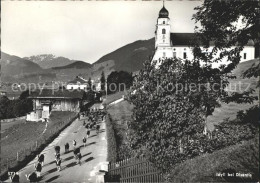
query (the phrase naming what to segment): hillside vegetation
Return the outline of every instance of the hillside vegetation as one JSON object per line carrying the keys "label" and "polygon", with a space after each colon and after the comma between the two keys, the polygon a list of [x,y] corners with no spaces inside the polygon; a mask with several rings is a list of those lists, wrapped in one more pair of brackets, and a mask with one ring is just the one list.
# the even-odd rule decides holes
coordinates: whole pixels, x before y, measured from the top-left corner
{"label": "hillside vegetation", "polygon": [[[246,90],[248,86],[251,88],[255,89],[254,96],[258,96],[259,90],[257,87],[256,88],[259,78],[253,78],[255,77],[249,78],[243,78],[242,75],[243,72],[252,66],[252,64],[260,62],[259,61],[259,59],[256,59],[252,60],[240,63],[232,72],[237,78],[233,79],[230,79],[230,84],[228,88],[229,90],[238,91],[239,91],[239,87],[241,82],[241,89],[242,91]],[[211,131],[215,126],[213,125],[218,124],[227,118],[232,119],[230,120],[235,119],[236,115],[236,113],[240,110],[245,110],[257,104],[259,100],[257,101],[256,101],[252,104],[249,103],[245,104],[239,104],[232,102],[227,104],[225,103],[221,103],[221,107],[215,109],[212,115],[208,117],[208,126]]]}
{"label": "hillside vegetation", "polygon": [[116,161],[120,161],[124,159],[133,157],[134,153],[134,151],[130,148],[126,133],[127,133],[127,124],[131,119],[132,112],[133,106],[126,101],[123,101],[111,106],[107,109],[110,118],[110,122],[114,131],[115,135],[117,154]]}
{"label": "hillside vegetation", "polygon": [[140,40],[126,45],[102,57],[97,61],[93,64],[96,64],[111,60],[115,61],[114,69],[117,71],[123,70],[126,71],[131,72],[139,70],[143,67],[143,63],[147,60],[148,60],[149,56],[153,56],[154,46],[154,38],[147,40]]}
{"label": "hillside vegetation", "polygon": [[54,72],[53,74],[50,70],[46,69],[42,69],[38,64],[32,62],[32,61],[28,60],[12,55],[7,54],[3,52],[1,52],[1,57],[0,62],[1,66],[2,78],[2,82],[11,82],[16,83],[23,82],[27,83],[28,82],[42,82],[50,80],[53,80],[56,76]]}
{"label": "hillside vegetation", "polygon": [[[175,168],[171,171],[171,175],[169,177],[169,182],[183,182],[181,181],[190,182],[211,182],[209,181],[220,182],[226,181],[231,182],[232,181],[241,182],[254,182],[258,181],[259,165],[259,141],[258,137],[248,141],[243,141],[242,143],[231,146],[215,152],[211,154],[205,154],[190,160],[188,160],[175,166]],[[237,177],[219,177],[215,175],[218,173],[224,173],[222,172],[229,173],[233,173],[233,172],[246,174],[251,173],[253,178]]]}
{"label": "hillside vegetation", "polygon": [[3,52],[1,52],[1,58],[0,62],[1,64],[2,70],[1,70],[3,75],[17,75],[27,73],[31,73],[42,72],[43,70],[39,65],[32,62],[26,59],[23,59],[17,56],[7,54]]}
{"label": "hillside vegetation", "polygon": [[52,67],[53,70],[69,69],[73,69],[71,68],[78,69],[90,68],[91,66],[91,64],[81,61],[76,61],[72,63],[64,66],[56,67]]}

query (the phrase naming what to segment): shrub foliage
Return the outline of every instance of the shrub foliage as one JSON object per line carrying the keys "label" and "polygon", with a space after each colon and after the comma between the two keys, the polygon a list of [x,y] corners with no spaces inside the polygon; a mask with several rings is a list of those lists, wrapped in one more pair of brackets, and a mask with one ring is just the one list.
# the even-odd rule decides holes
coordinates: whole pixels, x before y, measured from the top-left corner
{"label": "shrub foliage", "polygon": [[211,67],[203,66],[195,62],[183,61],[176,59],[167,59],[162,62],[158,69],[155,63],[146,62],[143,69],[135,79],[133,86],[128,95],[128,100],[134,104],[133,115],[133,120],[129,122],[129,139],[132,148],[140,154],[145,155],[163,171],[166,172],[177,163],[204,153],[210,153],[216,150],[243,140],[252,138],[257,133],[256,129],[246,124],[232,124],[228,121],[221,126],[217,126],[216,130],[209,136],[203,133],[207,116],[211,115],[215,108],[220,106],[220,102],[229,97],[229,93],[225,89],[228,84],[229,77],[220,69],[212,69]]}

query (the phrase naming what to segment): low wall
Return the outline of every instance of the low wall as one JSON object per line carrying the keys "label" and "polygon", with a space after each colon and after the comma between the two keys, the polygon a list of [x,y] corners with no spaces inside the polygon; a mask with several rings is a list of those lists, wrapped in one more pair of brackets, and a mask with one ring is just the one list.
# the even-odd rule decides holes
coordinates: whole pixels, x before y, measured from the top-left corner
{"label": "low wall", "polygon": [[26,119],[28,121],[35,121],[36,122],[41,121],[42,117],[41,119],[41,115],[39,111],[35,112],[33,111],[29,114],[27,114]]}
{"label": "low wall", "polygon": [[7,119],[0,120],[1,123],[10,122],[12,122],[18,120],[26,119],[26,116],[23,116],[15,118]]}
{"label": "low wall", "polygon": [[108,106],[116,104],[124,100],[124,98],[123,97],[119,99],[114,101],[107,105],[110,105]]}

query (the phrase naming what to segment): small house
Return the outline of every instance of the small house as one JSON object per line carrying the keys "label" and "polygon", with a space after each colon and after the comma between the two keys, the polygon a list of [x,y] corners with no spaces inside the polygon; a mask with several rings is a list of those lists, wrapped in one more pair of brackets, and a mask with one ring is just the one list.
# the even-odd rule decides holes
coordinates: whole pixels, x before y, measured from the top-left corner
{"label": "small house", "polygon": [[84,100],[85,94],[86,93],[82,90],[71,90],[61,89],[57,90],[47,89],[42,89],[44,90],[39,90],[32,92],[28,98],[32,99],[33,101],[33,111],[29,114],[27,116],[26,120],[29,121],[39,121],[48,120],[50,115],[52,111],[70,111],[79,112],[81,107],[86,103],[88,102]]}
{"label": "small house", "polygon": [[89,88],[88,83],[88,81],[79,76],[78,75],[75,79],[69,82],[68,83],[66,87],[66,89],[71,90],[87,90]]}

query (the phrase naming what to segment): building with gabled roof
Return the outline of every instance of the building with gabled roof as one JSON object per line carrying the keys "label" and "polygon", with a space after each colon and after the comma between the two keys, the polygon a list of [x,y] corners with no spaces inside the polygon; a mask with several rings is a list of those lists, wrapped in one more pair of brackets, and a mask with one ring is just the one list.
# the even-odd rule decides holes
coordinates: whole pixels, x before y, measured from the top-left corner
{"label": "building with gabled roof", "polygon": [[51,111],[69,111],[80,112],[80,108],[87,103],[89,102],[85,100],[85,92],[82,90],[71,90],[61,89],[57,90],[53,89],[45,89],[41,90],[37,90],[32,92],[28,98],[32,99],[33,101],[33,112],[27,115],[26,121],[37,121],[48,120],[50,115]]}
{"label": "building with gabled roof", "polygon": [[87,90],[88,86],[88,81],[85,79],[79,76],[78,76],[73,80],[68,82],[67,87],[66,85],[66,89],[73,90],[79,90],[77,89],[83,90]]}

